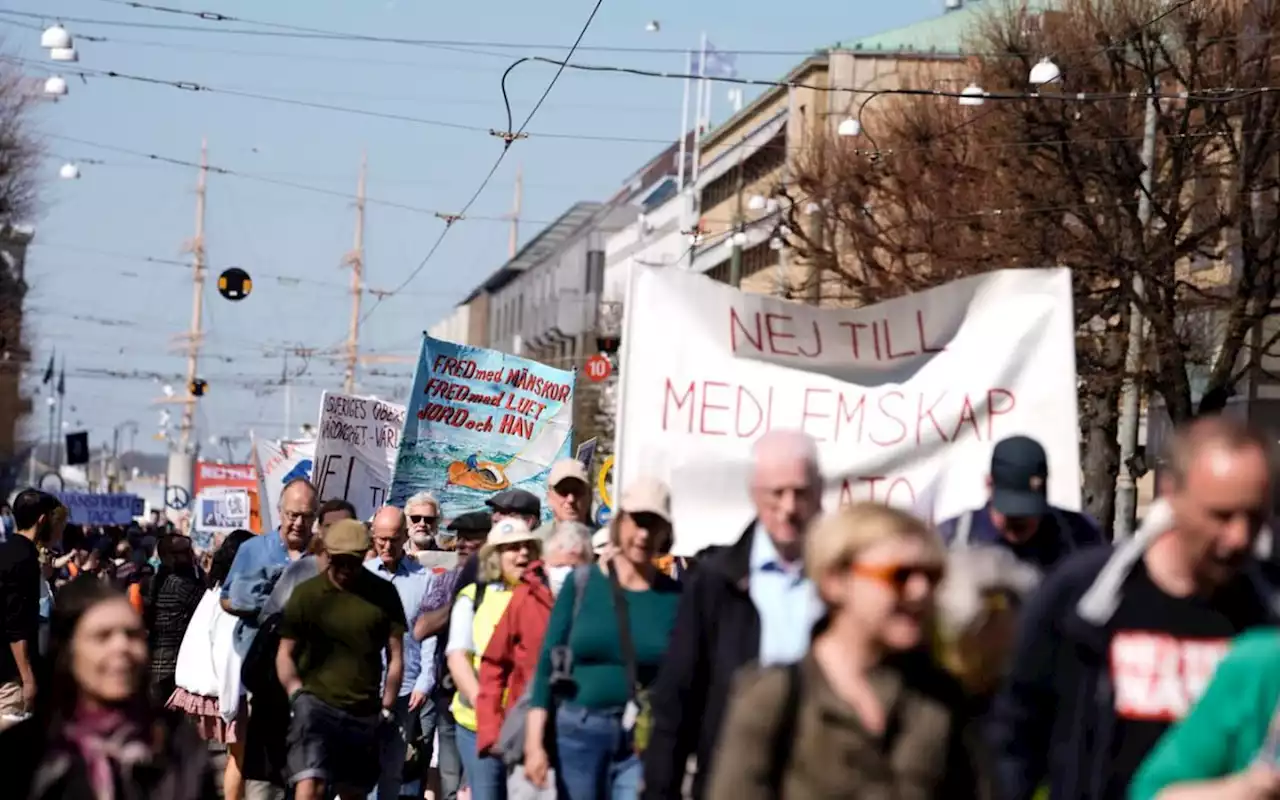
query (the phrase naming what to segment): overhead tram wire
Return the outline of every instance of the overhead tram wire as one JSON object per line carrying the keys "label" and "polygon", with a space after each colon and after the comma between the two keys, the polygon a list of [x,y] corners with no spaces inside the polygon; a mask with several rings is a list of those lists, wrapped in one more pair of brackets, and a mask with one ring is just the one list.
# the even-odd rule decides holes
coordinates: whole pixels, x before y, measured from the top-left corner
{"label": "overhead tram wire", "polygon": [[[562,66],[556,72],[518,130],[511,130],[510,125],[511,117],[509,103],[507,107],[508,117],[508,130],[500,133],[505,134],[502,148],[489,171],[456,216],[446,220],[446,224],[433,244],[416,268],[393,290],[388,295],[380,295],[375,302],[359,319],[361,326],[378,310],[386,296],[394,296],[407,287],[427,265],[438,250],[456,221],[464,217],[489,184],[504,160],[513,143],[524,137],[526,129],[566,69]],[[569,50],[566,57],[566,62],[573,57],[602,6],[603,0],[597,0]],[[505,85],[506,77],[519,62],[515,62],[503,75],[504,99],[506,98]]]}
{"label": "overhead tram wire", "polygon": [[[99,0],[109,4],[137,9],[197,18],[210,22],[249,25],[275,29],[271,31],[194,26],[164,26],[142,23],[138,25],[165,30],[175,29],[195,32],[307,38],[426,47],[453,48],[490,48],[508,50],[539,50],[564,51],[565,44],[526,42],[479,41],[393,37],[338,31],[224,15],[218,12],[197,11],[126,0]],[[683,55],[690,48],[590,45],[579,45],[575,50],[585,52],[600,52]],[[813,55],[816,50],[784,49],[716,49],[721,54],[776,57],[803,57]],[[107,21],[80,19],[84,24],[108,24]],[[483,53],[509,59],[511,54]],[[110,21],[113,25],[128,26],[134,23]],[[74,18],[58,17],[64,21],[77,22]]]}
{"label": "overhead tram wire", "polygon": [[[194,11],[125,0],[98,0],[110,4],[201,19],[215,23],[232,22],[243,25],[255,25],[269,29],[231,28],[218,24],[210,26],[137,22],[97,19],[2,9],[0,13],[45,21],[55,16],[65,22],[116,27],[214,34],[387,44],[434,48],[489,48],[503,50],[563,50],[565,45],[547,43],[456,40],[382,36],[312,28],[224,15],[217,12]],[[831,46],[808,49],[717,49],[722,54],[735,55],[801,58],[824,54],[839,48],[839,42]],[[585,52],[685,55],[691,48],[583,45],[576,49]],[[1156,17],[1141,24],[1143,30],[1198,0],[1178,0]],[[1128,43],[1118,41],[1111,44],[1055,54],[1062,56],[1126,49]],[[1020,58],[1018,53],[967,50],[959,55],[974,57]],[[1274,37],[1273,31],[1232,37],[1238,41],[1267,39]],[[499,55],[472,50],[479,55]],[[925,51],[906,51],[919,55]],[[865,51],[872,54],[885,51]]]}

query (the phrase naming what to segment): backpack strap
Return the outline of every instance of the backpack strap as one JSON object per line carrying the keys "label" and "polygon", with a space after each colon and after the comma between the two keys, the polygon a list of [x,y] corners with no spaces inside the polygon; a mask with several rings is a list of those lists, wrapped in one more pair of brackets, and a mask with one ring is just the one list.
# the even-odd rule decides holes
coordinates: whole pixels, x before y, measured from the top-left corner
{"label": "backpack strap", "polygon": [[967,549],[969,545],[973,524],[973,511],[966,511],[956,521],[955,532],[952,542],[952,547],[958,549]]}
{"label": "backpack strap", "polygon": [[487,587],[487,582],[477,581],[473,602],[473,614],[479,610],[480,606],[484,599]]}
{"label": "backpack strap", "polygon": [[574,567],[573,580],[575,594],[573,606],[573,615],[572,619],[575,624],[582,606],[586,588],[590,575],[590,570],[594,567],[589,564]]}
{"label": "backpack strap", "polygon": [[769,784],[776,796],[781,797],[786,773],[791,761],[797,730],[802,685],[801,662],[794,662],[785,666],[787,682],[787,689],[782,715],[773,734],[774,757],[770,765]]}

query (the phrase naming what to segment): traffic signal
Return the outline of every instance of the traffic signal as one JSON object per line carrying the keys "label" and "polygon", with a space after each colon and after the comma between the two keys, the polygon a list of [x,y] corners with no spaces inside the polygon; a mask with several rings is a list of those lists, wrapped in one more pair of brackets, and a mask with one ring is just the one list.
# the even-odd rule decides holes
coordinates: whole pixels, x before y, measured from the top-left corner
{"label": "traffic signal", "polygon": [[203,397],[206,393],[208,389],[208,384],[205,380],[197,378],[191,382],[188,388],[191,395],[195,397]]}
{"label": "traffic signal", "polygon": [[620,337],[615,335],[613,336],[603,336],[597,337],[597,348],[599,352],[608,355],[612,355],[616,354],[620,347]]}
{"label": "traffic signal", "polygon": [[226,299],[233,301],[238,301],[247,297],[252,289],[252,280],[246,271],[237,267],[231,267],[221,273],[218,279],[218,291]]}

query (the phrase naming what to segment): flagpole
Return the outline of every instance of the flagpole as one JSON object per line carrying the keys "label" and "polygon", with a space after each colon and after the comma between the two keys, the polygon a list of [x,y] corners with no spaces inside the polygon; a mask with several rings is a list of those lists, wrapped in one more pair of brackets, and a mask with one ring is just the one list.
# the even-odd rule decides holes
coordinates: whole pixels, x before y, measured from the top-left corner
{"label": "flagpole", "polygon": [[688,109],[690,98],[690,89],[691,79],[688,75],[692,66],[692,52],[686,51],[686,76],[683,83],[682,112],[680,125],[678,167],[678,191],[683,191],[685,183],[688,134]]}
{"label": "flagpole", "polygon": [[[58,399],[57,406],[57,425],[56,430],[59,435],[62,429],[65,401],[65,355],[64,357],[60,372],[57,388]],[[58,447],[55,470],[59,471],[64,461],[64,447]]]}
{"label": "flagpole", "polygon": [[706,69],[707,36],[705,32],[701,35],[700,56],[697,73],[699,77],[695,107],[693,153],[691,172],[691,183],[696,187],[699,172],[700,152],[700,142],[702,130],[702,123],[701,110],[703,103],[703,94],[707,83],[705,79]]}

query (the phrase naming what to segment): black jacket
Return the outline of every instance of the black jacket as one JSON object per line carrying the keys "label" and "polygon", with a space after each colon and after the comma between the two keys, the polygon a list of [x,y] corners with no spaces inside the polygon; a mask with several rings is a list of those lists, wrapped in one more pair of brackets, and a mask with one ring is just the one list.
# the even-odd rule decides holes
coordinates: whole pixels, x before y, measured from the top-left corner
{"label": "black jacket", "polygon": [[701,798],[710,773],[716,742],[726,709],[734,674],[739,668],[758,659],[760,642],[760,619],[748,592],[749,564],[755,521],[733,546],[710,548],[698,556],[697,568],[687,573],[668,649],[651,693],[653,724],[651,740],[644,756],[644,799],[649,800],[680,799],[687,760],[692,753],[698,759],[692,797]]}
{"label": "black jacket", "polygon": [[[1113,548],[1104,546],[1076,552],[1062,561],[1023,608],[1009,676],[995,699],[989,718],[989,733],[996,762],[997,794],[1003,800],[1030,800],[1045,781],[1053,798],[1097,800],[1105,783],[1113,740],[1114,698],[1109,664],[1112,618],[1123,599],[1125,584],[1149,545],[1165,530],[1145,525],[1133,538]],[[1277,598],[1254,561],[1243,572],[1256,591],[1259,616],[1276,618]]]}
{"label": "black jacket", "polygon": [[[154,740],[160,744],[151,761],[123,771],[116,766],[116,800],[215,800],[220,794],[207,745],[177,712],[165,712],[156,719]],[[0,771],[5,787],[0,796],[14,800],[93,800],[94,796],[85,764],[72,747],[51,748],[36,719],[32,718],[17,724],[0,734]]]}

